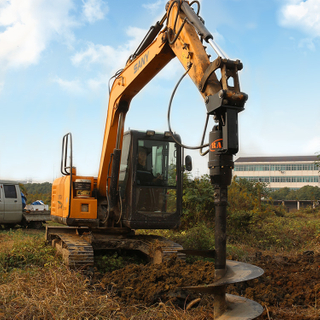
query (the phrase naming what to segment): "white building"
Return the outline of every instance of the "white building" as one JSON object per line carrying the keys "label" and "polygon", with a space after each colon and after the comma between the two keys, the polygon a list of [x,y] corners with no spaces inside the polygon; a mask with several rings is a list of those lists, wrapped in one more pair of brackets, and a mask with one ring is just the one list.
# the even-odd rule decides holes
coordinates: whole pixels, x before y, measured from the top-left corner
{"label": "white building", "polygon": [[252,181],[266,182],[271,189],[275,190],[286,187],[293,189],[298,189],[307,185],[320,187],[319,169],[315,162],[320,160],[317,156],[285,156],[281,157],[241,157],[236,160],[233,172],[233,175],[241,178],[245,178]]}

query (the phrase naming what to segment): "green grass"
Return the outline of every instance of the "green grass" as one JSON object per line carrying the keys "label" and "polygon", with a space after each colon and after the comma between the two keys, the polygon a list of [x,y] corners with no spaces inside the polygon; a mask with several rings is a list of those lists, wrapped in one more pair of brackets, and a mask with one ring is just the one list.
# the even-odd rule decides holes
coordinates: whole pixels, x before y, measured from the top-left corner
{"label": "green grass", "polygon": [[[233,216],[228,218],[227,231],[227,254],[241,259],[246,259],[246,248],[250,247],[254,250],[268,250],[278,252],[302,252],[308,250],[317,250],[320,243],[320,212],[306,209],[292,213],[284,213],[280,216],[273,211],[269,212],[264,212],[262,216],[258,213],[249,214],[247,213],[241,213],[246,221],[240,223],[242,216]],[[200,223],[186,230],[143,230],[138,232],[144,234],[155,234],[167,238],[180,244],[186,249],[214,249],[214,229],[205,225],[204,223]]]}
{"label": "green grass", "polygon": [[313,249],[319,245],[320,229],[320,214],[316,212],[311,214],[301,211],[300,212],[290,213],[286,213],[282,216],[278,216],[273,214],[262,218],[258,216],[253,217],[252,222],[245,230],[233,230],[234,232],[229,234],[229,242],[233,244],[243,244],[250,243],[250,246],[263,250],[284,251],[301,251]]}
{"label": "green grass", "polygon": [[45,241],[43,232],[34,233],[25,231],[21,229],[5,231],[0,232],[2,243],[11,243],[13,244],[2,249],[0,253],[0,274],[6,273],[16,269],[25,269],[35,267],[48,267],[57,263],[61,263],[61,259],[56,256],[55,251],[52,247],[47,245]]}
{"label": "green grass", "polygon": [[[242,259],[246,254],[245,248],[249,245],[257,250],[267,250],[279,252],[288,252],[292,251],[299,252],[317,249],[320,243],[320,213],[316,211],[305,210],[292,213],[286,213],[280,216],[273,213],[261,215],[257,214],[251,216],[251,220],[243,225],[239,224],[241,217],[237,217],[235,226],[232,225],[232,221],[229,217],[229,224],[227,230],[228,235],[227,250],[227,254]],[[32,266],[46,267],[61,262],[55,253],[54,249],[46,245],[43,232],[34,232],[31,230],[18,229],[13,231],[0,231],[1,242],[13,242],[12,247],[0,251],[0,272],[6,272],[16,269],[23,269]],[[180,244],[186,249],[214,249],[214,230],[203,223],[200,223],[195,226],[186,230],[141,230],[137,233],[144,234],[152,234],[159,235],[176,242]],[[105,272],[121,268],[130,263],[141,263],[141,258],[133,255],[125,255],[116,253],[113,253],[102,256],[96,256],[98,271]]]}

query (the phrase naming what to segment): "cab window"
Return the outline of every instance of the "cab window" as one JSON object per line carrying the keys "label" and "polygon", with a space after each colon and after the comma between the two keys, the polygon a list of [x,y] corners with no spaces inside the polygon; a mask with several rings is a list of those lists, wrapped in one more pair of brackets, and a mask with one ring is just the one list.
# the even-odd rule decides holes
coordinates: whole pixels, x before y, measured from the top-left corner
{"label": "cab window", "polygon": [[15,185],[4,185],[4,190],[5,198],[17,198],[16,188]]}
{"label": "cab window", "polygon": [[137,171],[137,176],[136,180],[138,185],[144,185],[165,186],[176,187],[176,175],[175,170],[177,162],[176,153],[177,155],[176,143],[166,141],[142,140],[142,139],[138,141]]}

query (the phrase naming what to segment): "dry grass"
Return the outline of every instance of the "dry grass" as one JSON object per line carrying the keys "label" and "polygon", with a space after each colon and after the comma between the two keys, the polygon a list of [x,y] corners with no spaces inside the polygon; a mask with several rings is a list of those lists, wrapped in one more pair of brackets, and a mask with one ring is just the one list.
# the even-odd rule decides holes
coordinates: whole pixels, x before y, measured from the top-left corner
{"label": "dry grass", "polygon": [[0,232],[0,247],[4,250],[0,250],[0,319],[106,319],[183,319],[188,320],[195,319],[200,320],[213,318],[211,312],[198,307],[197,311],[193,310],[186,311],[188,305],[182,310],[168,303],[159,303],[150,307],[142,305],[126,305],[110,291],[104,289],[96,280],[94,286],[85,274],[69,269],[62,264],[50,247],[43,246],[43,232],[32,233],[25,230],[14,230]]}
{"label": "dry grass", "polygon": [[5,276],[5,282],[0,287],[0,319],[102,319],[142,319],[179,319],[192,320],[213,319],[213,314],[209,311],[198,307],[196,313],[195,310],[188,311],[179,309],[169,303],[165,304],[160,302],[159,304],[149,307],[141,305],[131,306],[124,306],[120,301],[113,297],[111,292],[102,291],[98,285],[92,287],[88,278],[78,272],[69,269],[63,266],[48,268],[36,268],[11,272]]}
{"label": "dry grass", "polygon": [[[261,316],[261,320],[264,319],[273,320],[292,319],[296,319],[319,320],[320,318],[320,310],[317,310],[310,307],[307,308],[303,307],[298,307],[292,306],[292,308],[272,308],[272,315],[271,317],[268,313],[268,318],[263,317],[263,319]],[[259,317],[257,320],[260,319]]]}
{"label": "dry grass", "polygon": [[56,268],[40,269],[11,272],[8,276],[6,283],[0,286],[0,308],[4,319],[106,319],[110,319],[115,311],[120,307],[105,295],[101,295],[97,292],[88,289],[88,281],[78,273],[63,267],[54,267]]}

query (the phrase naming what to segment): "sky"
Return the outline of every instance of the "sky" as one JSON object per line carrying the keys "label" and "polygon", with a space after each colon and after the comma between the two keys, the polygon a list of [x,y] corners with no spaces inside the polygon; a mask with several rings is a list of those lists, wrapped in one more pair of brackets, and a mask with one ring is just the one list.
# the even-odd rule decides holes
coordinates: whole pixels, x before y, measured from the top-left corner
{"label": "sky", "polygon": [[[72,132],[74,161],[78,175],[97,176],[99,165],[108,101],[108,82],[117,70],[123,68],[130,54],[134,52],[149,28],[165,14],[165,0],[54,0],[0,0],[0,120],[1,136],[0,159],[0,179],[40,182],[51,181],[60,176],[61,144],[63,135]],[[241,90],[249,95],[244,111],[239,114],[239,135],[240,149],[237,156],[264,156],[313,155],[320,152],[320,78],[320,0],[201,0],[200,14],[215,40],[231,59],[240,59],[245,67],[239,74]],[[174,87],[184,71],[178,60],[174,59],[132,100],[125,124],[125,129],[168,131],[167,118],[168,103]],[[199,145],[206,117],[205,105],[195,85],[186,77],[178,89],[172,105],[172,129],[181,135],[183,143],[193,146]],[[186,151],[193,159],[193,175],[198,176],[207,173],[207,157],[200,157],[198,151]],[[208,46],[207,50],[215,60],[216,53]]]}

